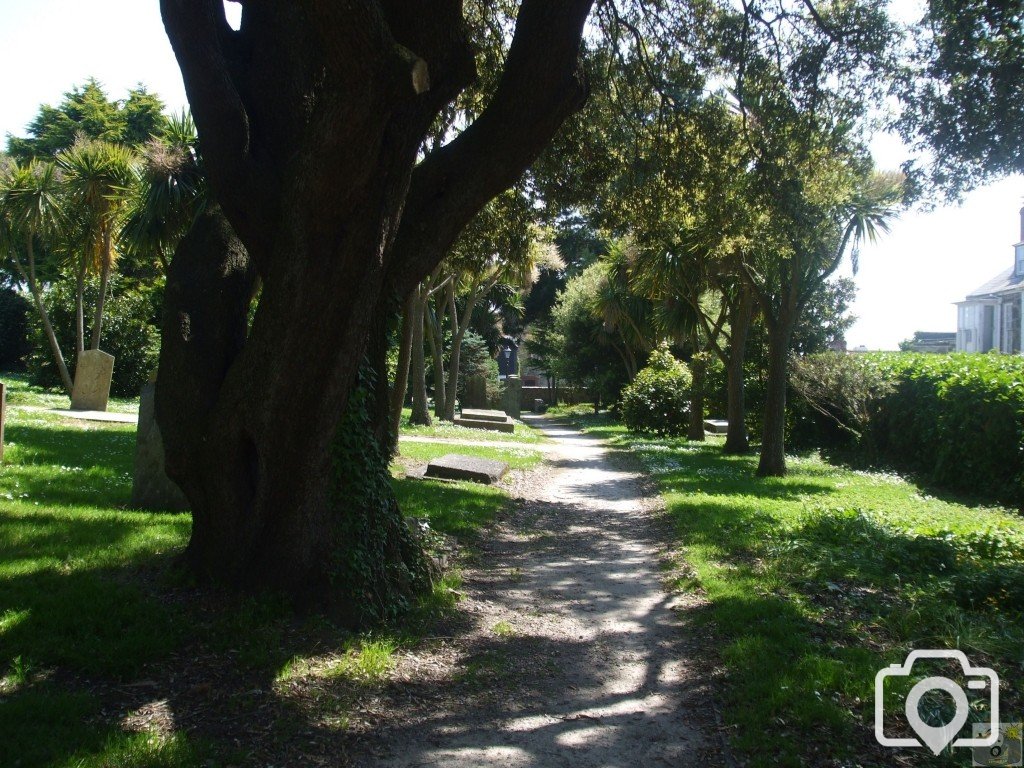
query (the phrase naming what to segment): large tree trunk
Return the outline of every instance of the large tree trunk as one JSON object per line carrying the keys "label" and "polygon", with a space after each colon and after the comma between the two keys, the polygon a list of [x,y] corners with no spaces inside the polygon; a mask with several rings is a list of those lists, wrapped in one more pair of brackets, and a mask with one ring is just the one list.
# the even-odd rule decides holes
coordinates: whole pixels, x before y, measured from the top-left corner
{"label": "large tree trunk", "polygon": [[[168,474],[182,487],[193,509],[194,527],[185,558],[200,576],[287,591],[310,600],[329,600],[354,621],[387,615],[428,583],[422,554],[412,541],[392,496],[388,471],[389,413],[383,367],[385,330],[403,298],[436,267],[467,222],[491,199],[515,181],[585,96],[577,58],[590,0],[523,0],[501,82],[483,114],[457,137],[416,164],[419,150],[435,117],[470,80],[473,68],[459,1],[433,3],[430,15],[400,0],[349,3],[309,0],[296,4],[244,3],[239,32],[226,25],[222,0],[162,0],[161,7],[197,124],[212,191],[223,211],[211,207],[180,246],[169,268],[156,408],[166,450]],[[246,318],[257,274],[263,287],[254,321],[246,336]]]}
{"label": "large tree trunk", "polygon": [[776,476],[780,477],[786,475],[785,451],[786,392],[788,383],[787,372],[788,355],[793,324],[792,315],[782,312],[774,322],[769,322],[768,374],[761,450],[757,474],[762,477]]}
{"label": "large tree trunk", "polygon": [[390,395],[391,421],[391,430],[397,443],[400,428],[402,411],[404,406],[408,385],[413,335],[414,310],[418,288],[409,294],[403,306],[399,350],[394,383]]}
{"label": "large tree trunk", "polygon": [[738,298],[730,311],[730,345],[727,363],[727,436],[723,451],[728,454],[746,454],[749,450],[749,440],[745,421],[746,417],[745,402],[745,376],[744,367],[748,334],[753,315],[754,301],[749,289],[743,287]]}
{"label": "large tree trunk", "polygon": [[414,310],[411,370],[412,402],[412,410],[409,423],[416,425],[430,426],[432,421],[429,409],[426,387],[426,365],[424,345],[424,315],[426,287],[422,284],[414,290],[415,303]]}

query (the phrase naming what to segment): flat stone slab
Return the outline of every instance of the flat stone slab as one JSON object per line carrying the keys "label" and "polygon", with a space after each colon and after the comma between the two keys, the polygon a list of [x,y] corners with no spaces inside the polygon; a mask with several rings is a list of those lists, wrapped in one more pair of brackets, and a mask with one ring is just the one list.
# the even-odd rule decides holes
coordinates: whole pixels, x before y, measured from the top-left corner
{"label": "flat stone slab", "polygon": [[478,420],[502,422],[507,421],[509,417],[504,411],[487,409],[476,409],[464,408],[461,412],[462,418],[472,420]]}
{"label": "flat stone slab", "polygon": [[715,434],[724,434],[728,432],[728,420],[708,419],[704,421],[704,427],[705,431]]}
{"label": "flat stone slab", "polygon": [[453,424],[462,427],[495,431],[507,433],[513,433],[515,428],[514,422],[506,416],[504,421],[497,421],[481,419],[473,419],[462,417],[455,417]]}
{"label": "flat stone slab", "polygon": [[493,484],[499,482],[509,470],[508,464],[504,462],[458,454],[448,454],[429,461],[424,477],[429,478],[448,480],[463,480],[487,484]]}
{"label": "flat stone slab", "polygon": [[138,422],[138,415],[131,413],[119,413],[103,411],[77,410],[61,410],[51,409],[46,412],[52,413],[67,418],[89,421],[121,423],[134,424]]}

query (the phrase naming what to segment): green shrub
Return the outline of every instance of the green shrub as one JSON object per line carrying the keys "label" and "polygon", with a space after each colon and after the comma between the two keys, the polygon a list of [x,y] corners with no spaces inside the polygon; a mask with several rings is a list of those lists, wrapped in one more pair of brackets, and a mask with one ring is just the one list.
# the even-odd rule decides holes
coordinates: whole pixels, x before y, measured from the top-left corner
{"label": "green shrub", "polygon": [[854,427],[852,445],[863,459],[882,462],[899,469],[914,472],[936,486],[1017,504],[1024,503],[1024,359],[1017,356],[960,353],[948,355],[900,353],[880,353],[844,356],[811,356],[800,364],[818,367],[798,374],[805,380],[794,387],[806,389],[808,379],[818,391],[813,395],[836,420]]}
{"label": "green shrub", "polygon": [[791,357],[790,364],[790,390],[794,396],[787,399],[791,406],[787,415],[788,437],[791,445],[801,447],[819,447],[858,444],[866,451],[870,445],[865,440],[882,399],[893,391],[895,383],[884,367],[872,364],[870,358],[833,352]]}
{"label": "green shrub", "polygon": [[9,288],[1,288],[0,293],[0,370],[11,370],[23,367],[25,358],[32,349],[28,338],[30,317],[34,310],[30,300],[20,293]]}
{"label": "green shrub", "polygon": [[[156,366],[159,348],[159,331],[155,323],[159,310],[159,299],[162,295],[162,284],[144,289],[114,275],[109,284],[100,348],[115,357],[111,395],[125,397],[136,397]],[[68,366],[73,376],[75,363],[75,287],[73,281],[62,281],[51,286],[44,294],[44,300]],[[61,383],[51,350],[38,317],[32,316],[32,351],[28,360],[28,371],[33,384],[48,387],[60,387]],[[86,317],[86,347],[91,337],[91,308],[95,306],[98,287],[94,280],[87,285],[85,295]]]}
{"label": "green shrub", "polygon": [[665,343],[652,353],[647,366],[639,372],[633,382],[623,390],[621,401],[622,420],[631,431],[671,436],[685,434],[687,429],[689,410],[689,392],[692,380],[688,367],[674,357]]}

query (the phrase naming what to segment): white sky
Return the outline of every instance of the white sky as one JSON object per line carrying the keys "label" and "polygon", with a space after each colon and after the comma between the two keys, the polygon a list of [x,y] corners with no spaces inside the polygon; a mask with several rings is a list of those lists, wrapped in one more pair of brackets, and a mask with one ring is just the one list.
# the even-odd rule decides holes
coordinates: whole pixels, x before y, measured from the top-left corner
{"label": "white sky", "polygon": [[[0,0],[0,136],[22,134],[42,103],[57,104],[65,91],[93,76],[103,83],[111,97],[119,98],[140,82],[160,95],[172,111],[182,108],[186,102],[180,75],[160,20],[157,0]],[[892,349],[916,330],[955,331],[955,310],[951,304],[1013,263],[1012,245],[1020,239],[1018,211],[1024,201],[1024,178],[1014,177],[973,192],[961,207],[906,213],[877,245],[868,245],[862,250],[855,313],[860,317],[848,336],[849,345]],[[894,169],[905,157],[898,140],[876,141],[876,164]]]}

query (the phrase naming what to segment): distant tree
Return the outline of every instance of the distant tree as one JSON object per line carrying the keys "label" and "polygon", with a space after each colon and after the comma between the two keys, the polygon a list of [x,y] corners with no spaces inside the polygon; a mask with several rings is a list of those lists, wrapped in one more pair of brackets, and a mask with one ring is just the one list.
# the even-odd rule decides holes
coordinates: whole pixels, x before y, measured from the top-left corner
{"label": "distant tree", "polygon": [[834,344],[844,339],[846,334],[856,321],[856,316],[850,313],[850,308],[856,296],[857,289],[855,281],[850,276],[824,281],[818,290],[812,294],[793,330],[791,349],[800,354],[809,354],[828,351],[833,349]]}
{"label": "distant tree", "polygon": [[60,179],[53,163],[31,161],[23,165],[9,164],[0,177],[0,246],[4,247],[17,274],[27,287],[32,297],[59,372],[60,379],[69,396],[72,392],[73,382],[43,299],[43,288],[37,255],[47,253],[46,248],[59,234],[65,218],[61,201]]}
{"label": "distant tree", "polygon": [[546,377],[551,401],[555,402],[557,398],[557,381],[559,374],[559,354],[564,345],[564,340],[556,329],[554,321],[550,314],[536,320],[529,326],[526,341],[526,355],[524,364],[543,373]]}
{"label": "distant tree", "polygon": [[100,345],[108,283],[118,256],[117,239],[123,219],[131,201],[130,195],[136,181],[137,157],[127,146],[96,139],[81,138],[69,148],[58,153],[56,163],[63,174],[63,189],[69,207],[78,214],[71,219],[78,230],[70,235],[80,249],[76,271],[78,303],[77,351],[85,349],[85,339],[82,296],[86,273],[93,272],[99,276],[99,290],[93,315],[90,348],[96,350]]}
{"label": "distant tree", "polygon": [[550,271],[562,269],[562,265],[548,231],[534,223],[531,202],[522,189],[512,189],[495,198],[472,220],[451,249],[431,288],[435,300],[427,306],[427,326],[435,373],[435,412],[440,418],[450,421],[454,418],[462,342],[473,320],[474,309],[500,285],[511,293],[528,290],[542,267]]}
{"label": "distant tree", "polygon": [[1024,5],[1018,0],[929,0],[923,21],[914,28],[916,47],[899,95],[906,106],[898,125],[905,140],[916,144],[924,160],[911,165],[912,180],[931,183],[952,199],[993,178],[1024,171],[1024,35]]}
{"label": "distant tree", "polygon": [[51,159],[59,152],[70,148],[81,137],[138,147],[150,140],[152,136],[161,134],[165,125],[164,106],[160,98],[141,85],[130,91],[126,99],[119,101],[109,99],[101,84],[92,77],[83,85],[68,90],[59,106],[41,105],[38,114],[27,127],[28,137],[7,136],[8,152],[21,162],[36,158]]}
{"label": "distant tree", "polygon": [[569,280],[552,313],[555,334],[561,343],[556,366],[557,375],[569,385],[589,392],[596,407],[615,398],[622,385],[628,381],[630,368],[621,340],[607,329],[599,308],[600,294],[605,277],[604,270],[600,264],[593,264]]}

